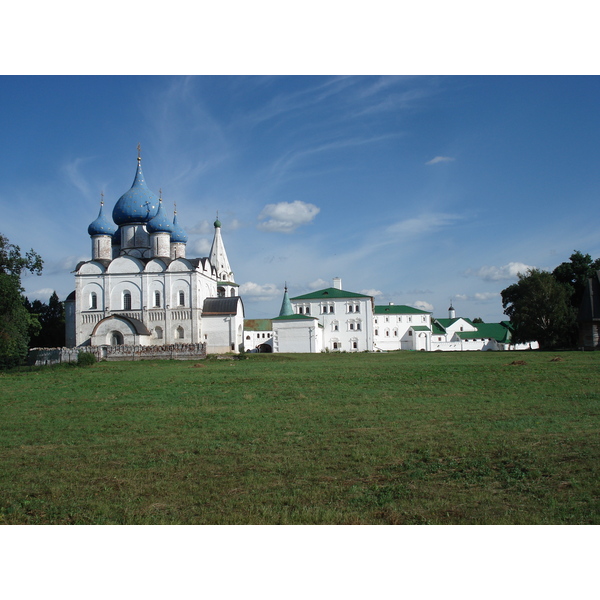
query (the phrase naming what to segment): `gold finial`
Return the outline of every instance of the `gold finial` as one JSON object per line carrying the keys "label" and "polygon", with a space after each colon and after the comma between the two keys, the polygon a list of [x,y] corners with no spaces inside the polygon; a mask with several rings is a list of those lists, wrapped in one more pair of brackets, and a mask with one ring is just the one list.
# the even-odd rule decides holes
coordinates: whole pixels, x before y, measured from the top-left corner
{"label": "gold finial", "polygon": [[174,214],[176,215],[177,213],[176,202],[174,202]]}
{"label": "gold finial", "polygon": [[162,188],[159,188],[159,201],[162,202]]}
{"label": "gold finial", "polygon": [[142,160],[141,159],[141,145],[139,142],[137,146],[138,156],[138,161]]}
{"label": "gold finial", "polygon": [[101,192],[101,206],[103,206],[104,202],[104,194],[102,190]]}

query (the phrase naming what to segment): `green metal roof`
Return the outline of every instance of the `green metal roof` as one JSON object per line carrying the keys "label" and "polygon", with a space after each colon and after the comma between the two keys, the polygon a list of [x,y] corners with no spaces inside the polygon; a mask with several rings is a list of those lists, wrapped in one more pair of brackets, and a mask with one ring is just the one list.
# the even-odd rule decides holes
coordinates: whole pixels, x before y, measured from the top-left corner
{"label": "green metal roof", "polygon": [[287,289],[287,285],[285,288],[284,295],[279,315],[279,317],[286,316],[294,315],[294,311],[290,301]]}
{"label": "green metal roof", "polygon": [[475,325],[477,327],[477,331],[469,332],[456,332],[461,339],[494,339],[498,342],[503,343],[508,343],[511,338],[510,331],[501,323],[479,323]]}
{"label": "green metal roof", "polygon": [[429,327],[425,326],[412,326],[411,328],[415,331],[430,331]]}
{"label": "green metal roof", "polygon": [[430,314],[429,312],[409,306],[405,305],[383,305],[377,306],[377,304],[374,308],[374,314]]}
{"label": "green metal roof", "polygon": [[244,319],[244,330],[249,331],[272,331],[272,324],[271,319]]}
{"label": "green metal roof", "polygon": [[293,315],[287,315],[279,316],[271,320],[273,321],[278,320],[278,321],[289,320],[318,320],[317,317],[313,317],[305,315],[295,314],[291,314]]}
{"label": "green metal roof", "polygon": [[340,298],[371,298],[371,296],[340,290],[336,288],[329,288],[292,298],[292,300],[324,299],[333,298],[339,299]]}
{"label": "green metal roof", "polygon": [[432,322],[432,331],[434,335],[445,335],[446,331],[443,327],[443,326],[439,324],[437,320]]}

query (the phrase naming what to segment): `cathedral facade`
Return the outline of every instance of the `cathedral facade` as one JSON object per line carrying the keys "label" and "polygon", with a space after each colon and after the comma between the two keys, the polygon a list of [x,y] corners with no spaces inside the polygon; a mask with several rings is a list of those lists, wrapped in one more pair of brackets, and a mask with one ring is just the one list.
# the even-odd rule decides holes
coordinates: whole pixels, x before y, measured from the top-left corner
{"label": "cathedral facade", "polygon": [[178,222],[176,210],[172,221],[168,217],[161,198],[157,196],[146,186],[139,157],[133,185],[114,205],[111,221],[105,214],[102,201],[98,217],[88,226],[92,251],[91,260],[78,263],[75,272],[75,289],[65,304],[67,324],[67,346],[135,345],[206,344],[207,352],[239,352],[243,346],[244,309],[221,236],[221,222],[216,220],[212,247],[209,257],[191,258],[186,257],[187,235]]}

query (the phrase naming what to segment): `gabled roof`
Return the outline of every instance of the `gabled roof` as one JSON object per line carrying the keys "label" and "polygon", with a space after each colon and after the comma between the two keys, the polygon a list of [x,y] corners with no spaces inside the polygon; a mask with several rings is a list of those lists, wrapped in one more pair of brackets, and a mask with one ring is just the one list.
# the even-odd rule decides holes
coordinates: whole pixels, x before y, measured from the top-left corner
{"label": "gabled roof", "polygon": [[271,319],[244,319],[244,331],[272,331],[272,323]]}
{"label": "gabled roof", "polygon": [[477,331],[467,332],[456,332],[461,339],[494,339],[498,342],[502,343],[506,343],[510,342],[511,336],[509,329],[501,323],[477,323],[475,326],[477,327]]}
{"label": "gabled roof", "polygon": [[353,298],[371,298],[371,296],[341,290],[332,287],[310,293],[292,298],[291,300],[326,299]]}
{"label": "gabled roof", "polygon": [[415,308],[410,306],[404,305],[376,305],[374,308],[374,314],[431,314],[430,312]]}
{"label": "gabled roof", "polygon": [[236,314],[238,310],[238,304],[242,299],[238,296],[231,297],[205,298],[203,306],[203,316],[220,315],[227,315]]}
{"label": "gabled roof", "polygon": [[467,318],[461,317],[455,318],[436,318],[435,320],[445,329],[452,326],[455,323],[460,320],[467,322],[467,323],[472,326],[476,328],[477,324],[473,324],[471,320]]}
{"label": "gabled roof", "polygon": [[412,326],[411,329],[415,331],[430,331],[429,327],[425,326]]}
{"label": "gabled roof", "polygon": [[444,327],[439,324],[437,320],[436,320],[432,322],[432,330],[433,334],[438,335],[445,335],[446,331]]}

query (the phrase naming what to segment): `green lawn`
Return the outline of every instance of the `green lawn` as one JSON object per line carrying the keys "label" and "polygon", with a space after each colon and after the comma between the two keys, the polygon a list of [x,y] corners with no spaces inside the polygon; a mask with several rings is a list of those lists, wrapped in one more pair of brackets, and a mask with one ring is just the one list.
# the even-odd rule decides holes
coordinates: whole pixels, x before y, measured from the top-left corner
{"label": "green lawn", "polygon": [[582,524],[600,524],[599,456],[600,353],[429,353],[399,352],[383,354],[255,355],[242,360],[169,361],[102,363],[89,367],[68,366],[0,373],[0,523],[17,524]]}

